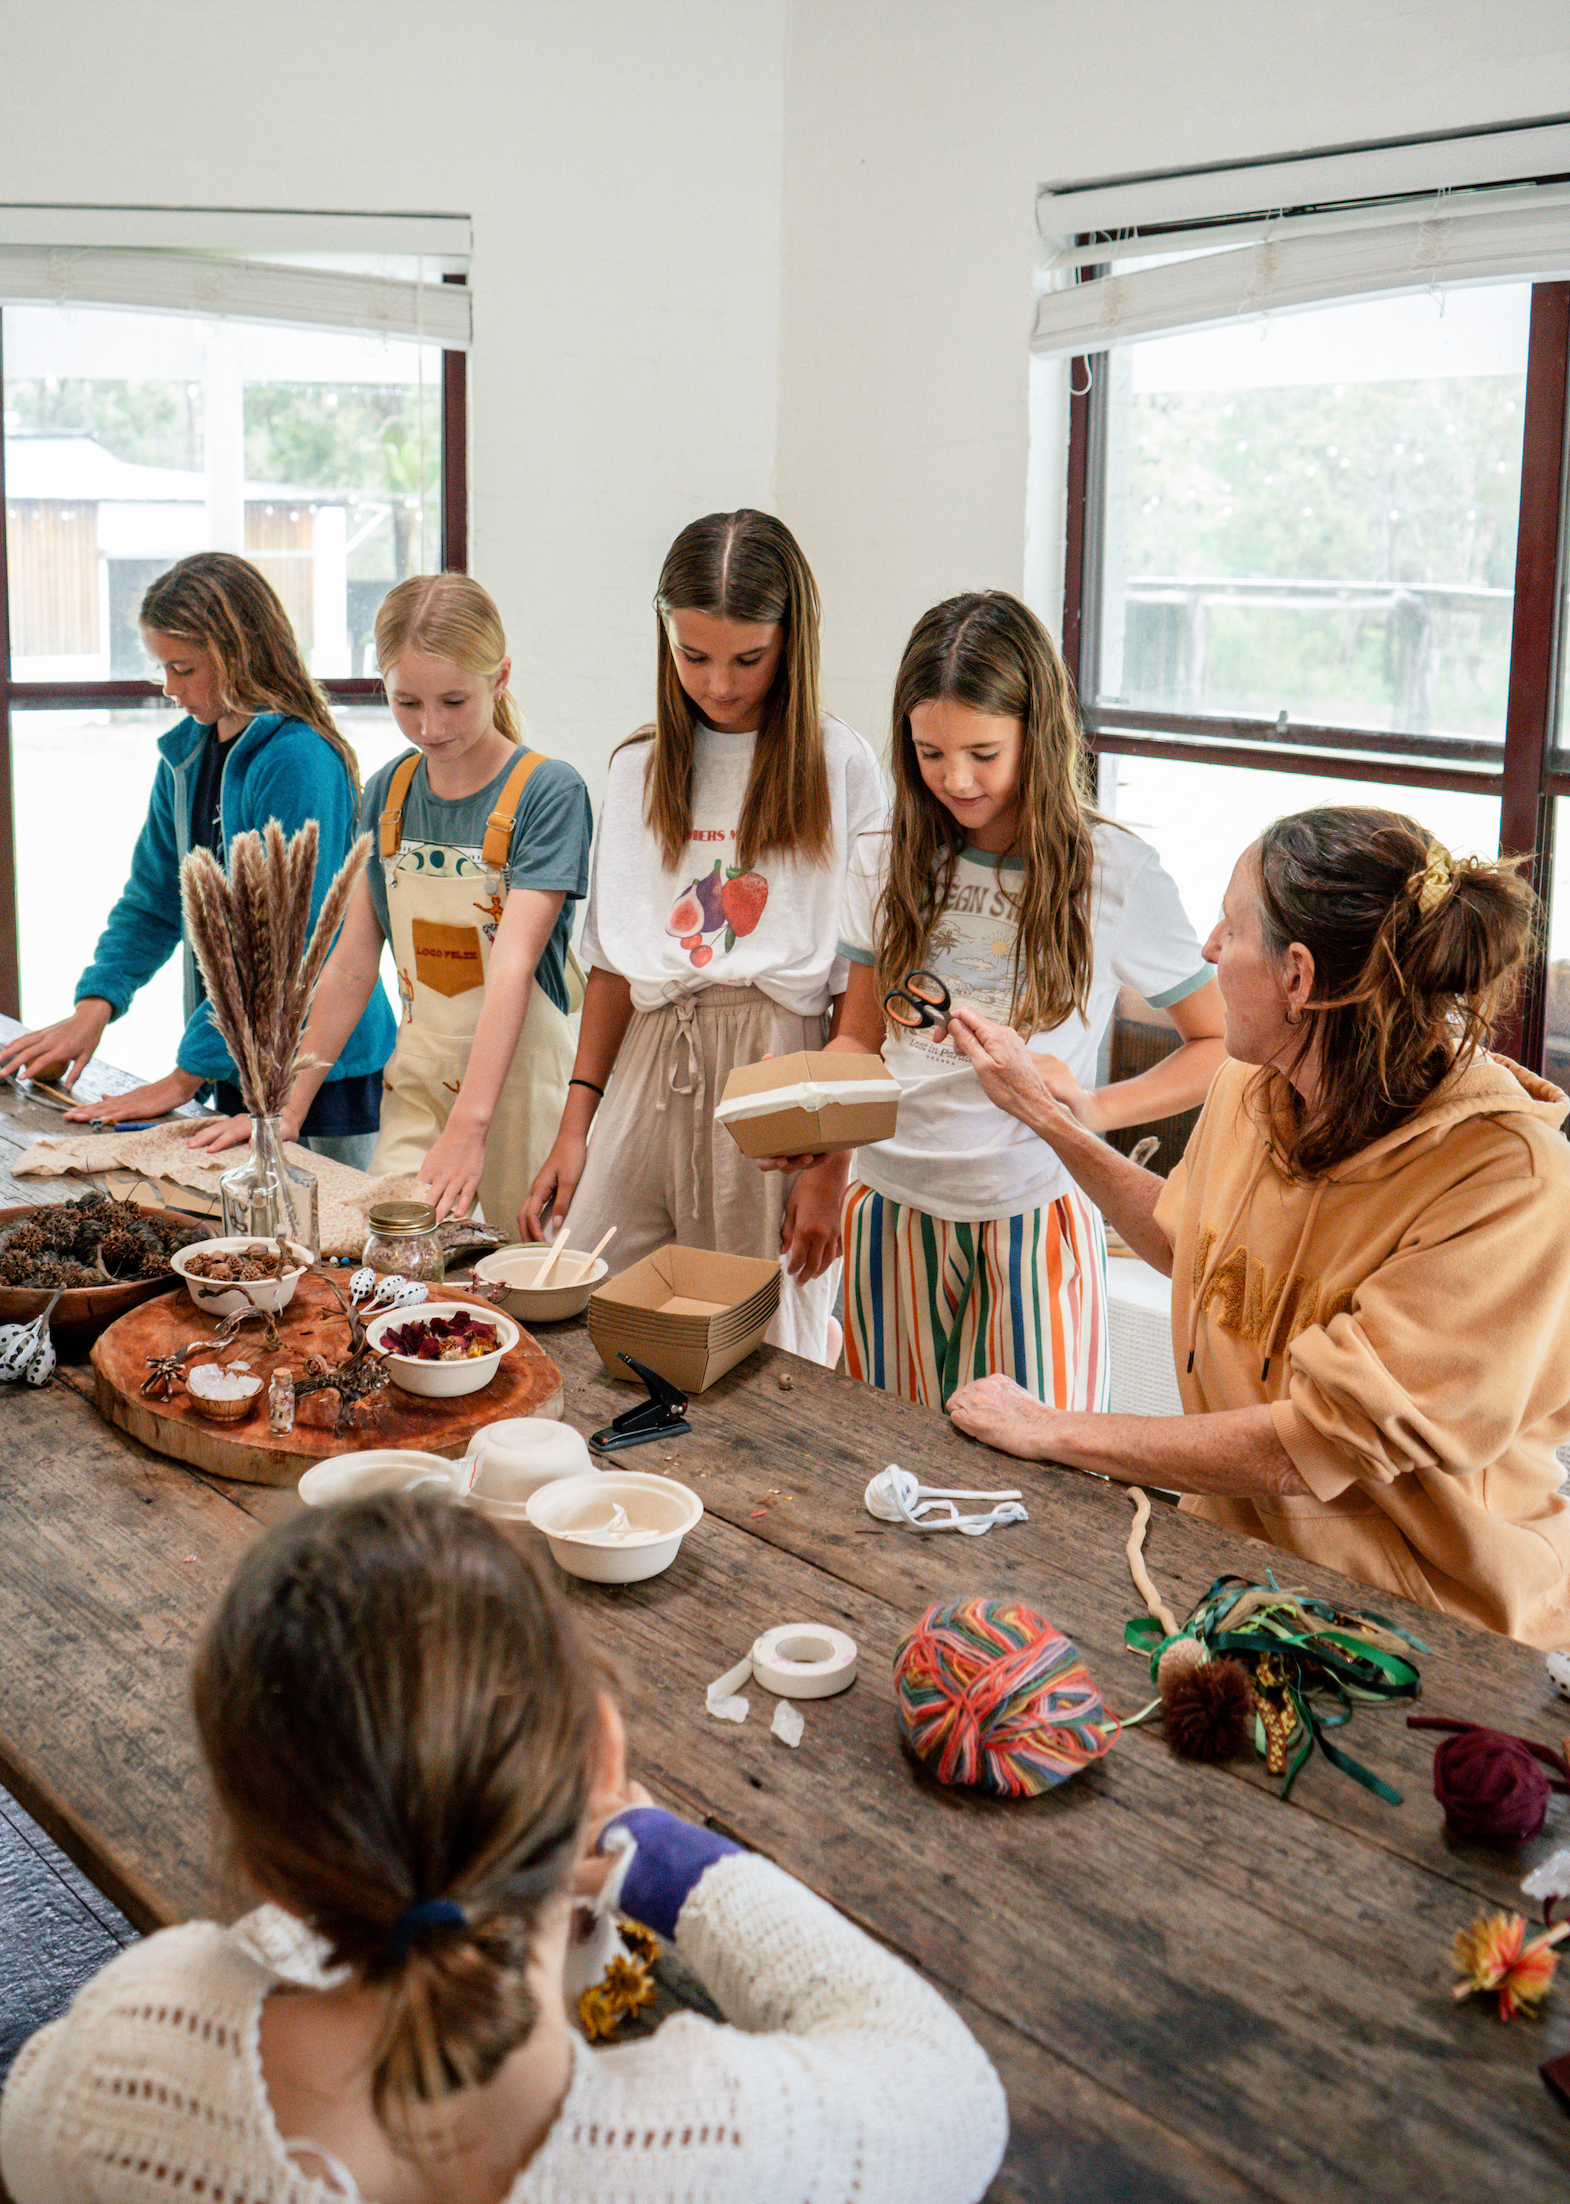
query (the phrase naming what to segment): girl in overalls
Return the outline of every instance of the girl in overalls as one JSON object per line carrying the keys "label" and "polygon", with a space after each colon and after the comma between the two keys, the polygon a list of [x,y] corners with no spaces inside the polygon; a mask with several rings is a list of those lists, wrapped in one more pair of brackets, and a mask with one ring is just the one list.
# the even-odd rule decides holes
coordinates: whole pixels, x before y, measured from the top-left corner
{"label": "girl in overalls", "polygon": [[415,749],[373,775],[365,793],[359,825],[374,837],[371,856],[318,987],[283,1123],[289,1138],[375,982],[384,939],[394,954],[403,1017],[385,1080],[374,1174],[417,1173],[421,1192],[441,1214],[467,1211],[478,1193],[487,1220],[508,1231],[559,1124],[572,1059],[565,971],[573,905],[587,888],[591,817],[586,787],[572,766],[522,749],[520,719],[507,689],[510,666],[498,610],[486,591],[465,575],[411,577],[388,594],[375,622],[378,661],[394,717]]}

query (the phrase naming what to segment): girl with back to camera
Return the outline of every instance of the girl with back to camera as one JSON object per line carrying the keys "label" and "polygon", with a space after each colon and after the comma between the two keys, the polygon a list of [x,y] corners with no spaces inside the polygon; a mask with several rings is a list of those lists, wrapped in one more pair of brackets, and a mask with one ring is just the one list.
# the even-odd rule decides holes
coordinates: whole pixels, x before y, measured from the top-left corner
{"label": "girl with back to camera", "polygon": [[[1173,1114],[1201,1100],[1224,1051],[1218,994],[1175,889],[1148,845],[1096,815],[1084,800],[1081,734],[1068,674],[1045,628],[1020,601],[996,590],[948,599],[917,622],[898,671],[893,707],[894,811],[891,825],[858,843],[849,868],[842,949],[852,962],[837,1048],[879,1050],[902,1086],[896,1136],[858,1151],[845,1209],[847,1363],[853,1375],[936,1407],[966,1380],[999,1370],[1042,1399],[1085,1408],[1106,1406],[1105,1237],[1101,1219],[1048,1149],[986,1097],[969,1063],[946,1042],[945,1028],[901,1025],[909,1004],[884,1002],[914,974],[933,973],[956,1001],[977,1004],[1022,1033],[1037,1057],[1058,1061],[1077,1117],[1097,1133]],[[1168,1012],[1184,1044],[1146,1074],[1096,1090],[1096,1058],[1122,983]]]}
{"label": "girl with back to camera", "polygon": [[819,708],[819,593],[801,549],[778,519],[747,509],[694,521],[670,547],[656,593],[659,670],[656,720],[614,753],[602,807],[581,951],[589,972],[577,1058],[558,1137],[529,1194],[519,1226],[532,1239],[568,1218],[575,1245],[586,1249],[615,1223],[617,1268],[627,1268],[668,1241],[789,1260],[772,1342],[823,1361],[836,1288],[844,1156],[827,1157],[786,1181],[760,1174],[712,1118],[732,1066],[822,1045],[847,969],[835,952],[845,864],[852,841],[887,814],[882,780],[868,744]]}
{"label": "girl with back to camera", "polygon": [[[572,1616],[528,1559],[479,1516],[445,1501],[400,1495],[295,1515],[252,1548],[198,1650],[193,1687],[197,1727],[240,1877],[268,1904],[230,1928],[199,1921],[157,1933],[119,1955],[17,2058],[0,2104],[0,2170],[14,2204],[161,2203],[172,2195],[271,2198],[278,2204],[534,2204],[610,2196],[656,2204],[791,2204],[853,2194],[864,2204],[963,2204],[984,2192],[1006,2140],[1007,2108],[989,2062],[938,1993],[775,1866],[653,1807],[625,1775],[622,1724]],[[591,2051],[568,2025],[563,1979],[578,1897],[594,1893],[671,1939],[733,2025],[682,2014],[642,2041]]]}
{"label": "girl with back to camera", "polygon": [[[242,557],[214,551],[186,558],[150,585],[139,608],[143,641],[164,672],[165,691],[188,715],[158,741],[160,760],[147,817],[133,853],[131,874],[77,988],[73,1016],[17,1038],[0,1051],[0,1072],[27,1072],[64,1057],[72,1083],[95,1052],[106,1028],[184,940],[178,868],[192,846],[206,846],[224,863],[230,837],[276,819],[289,835],[313,818],[319,825],[319,853],[311,906],[312,921],[354,839],[359,785],[357,761],[304,664],[283,604],[262,574]],[[318,1151],[361,1166],[367,1163],[378,1125],[382,1068],[393,1046],[394,1021],[374,975],[354,1018],[345,1024],[313,1090],[313,1107],[291,1134]],[[68,1112],[71,1119],[147,1119],[181,1106],[212,1081],[221,1111],[242,1110],[235,1068],[214,1026],[189,945],[185,945],[185,1030],[173,1073],[122,1095]]]}
{"label": "girl with back to camera", "polygon": [[[374,838],[371,855],[318,988],[301,1054],[326,1060],[373,990],[384,939],[393,949],[404,1015],[385,1083],[381,1129],[371,1166],[378,1174],[413,1173],[440,1215],[467,1210],[479,1194],[488,1221],[509,1229],[560,1118],[571,1058],[565,968],[573,905],[587,884],[591,818],[586,788],[571,765],[524,750],[500,615],[488,592],[466,575],[410,577],[387,595],[376,619],[376,649],[391,709],[412,750],[372,776],[359,823]],[[286,1135],[310,1107],[321,1073],[308,1067],[296,1079],[283,1120]],[[212,1147],[243,1137],[244,1126],[232,1124],[201,1136]]]}

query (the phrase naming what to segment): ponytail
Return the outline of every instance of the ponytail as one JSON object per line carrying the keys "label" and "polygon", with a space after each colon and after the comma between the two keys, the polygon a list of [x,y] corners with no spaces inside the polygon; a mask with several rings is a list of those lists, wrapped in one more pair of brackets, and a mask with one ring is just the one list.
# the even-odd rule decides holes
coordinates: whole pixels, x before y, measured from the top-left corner
{"label": "ponytail", "polygon": [[1274,1134],[1284,1164],[1298,1177],[1319,1177],[1411,1117],[1451,1073],[1490,1045],[1495,1024],[1513,998],[1535,935],[1539,908],[1514,859],[1454,858],[1414,820],[1374,808],[1325,806],[1285,817],[1266,829],[1259,846],[1261,932],[1267,956],[1280,961],[1293,941],[1306,946],[1315,963],[1296,1064],[1317,1046],[1316,1097]]}

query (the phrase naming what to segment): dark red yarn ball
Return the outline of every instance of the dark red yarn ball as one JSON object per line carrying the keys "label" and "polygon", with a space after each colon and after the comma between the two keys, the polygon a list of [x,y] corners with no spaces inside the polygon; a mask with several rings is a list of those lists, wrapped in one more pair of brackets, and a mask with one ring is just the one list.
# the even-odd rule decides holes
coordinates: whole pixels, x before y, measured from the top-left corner
{"label": "dark red yarn ball", "polygon": [[1550,1789],[1566,1787],[1551,1784],[1530,1747],[1525,1742],[1480,1726],[1468,1726],[1438,1745],[1434,1761],[1434,1793],[1445,1812],[1448,1827],[1457,1835],[1516,1844],[1528,1842],[1544,1826]]}

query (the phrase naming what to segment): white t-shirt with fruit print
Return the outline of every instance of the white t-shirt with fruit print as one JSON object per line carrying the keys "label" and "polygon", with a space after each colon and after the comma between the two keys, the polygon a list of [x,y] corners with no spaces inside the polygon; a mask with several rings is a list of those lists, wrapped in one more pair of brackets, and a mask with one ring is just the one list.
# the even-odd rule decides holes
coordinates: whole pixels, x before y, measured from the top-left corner
{"label": "white t-shirt with fruit print", "polygon": [[752,985],[798,1016],[819,1016],[846,983],[847,963],[837,953],[848,853],[858,836],[880,827],[889,815],[885,784],[870,745],[836,718],[822,722],[834,837],[830,860],[819,866],[770,850],[748,869],[737,862],[736,831],[758,735],[722,733],[699,722],[695,747],[691,835],[680,866],[670,871],[644,817],[644,777],[653,743],[628,743],[613,757],[596,828],[580,955],[583,965],[610,968],[629,980],[635,1009],[645,1011],[713,985]]}

